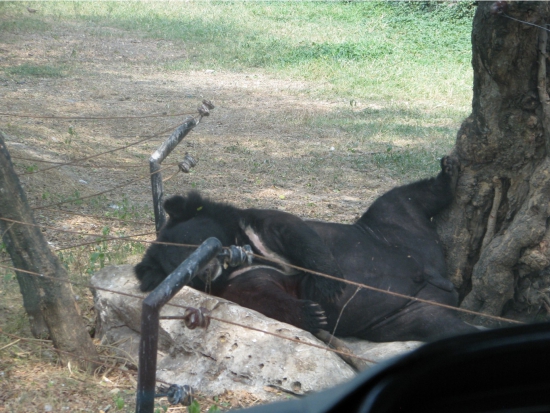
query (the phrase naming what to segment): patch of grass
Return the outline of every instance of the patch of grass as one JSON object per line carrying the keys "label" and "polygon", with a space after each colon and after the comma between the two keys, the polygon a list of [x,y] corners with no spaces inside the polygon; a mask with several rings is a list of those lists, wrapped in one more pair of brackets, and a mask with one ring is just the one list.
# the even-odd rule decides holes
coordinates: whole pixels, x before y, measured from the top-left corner
{"label": "patch of grass", "polygon": [[390,173],[408,181],[423,178],[438,172],[438,159],[452,149],[456,135],[456,127],[463,115],[462,111],[452,110],[431,111],[407,108],[400,105],[389,105],[382,108],[369,108],[362,110],[350,109],[338,111],[322,116],[312,117],[309,121],[311,127],[323,130],[329,135],[343,132],[346,138],[341,140],[337,152],[348,154],[355,169],[364,169],[373,164],[378,168],[386,168]]}
{"label": "patch of grass", "polygon": [[[147,216],[147,215],[144,211],[140,211],[139,207],[131,203],[131,201],[124,195],[122,199],[119,203],[114,203],[108,206],[114,211],[105,213],[105,216],[109,217],[113,217],[123,221],[134,220],[139,220]],[[106,196],[102,203],[103,205],[107,203],[107,199]]]}
{"label": "patch of grass", "polygon": [[[463,105],[469,103],[471,84],[470,58],[471,54],[470,33],[474,7],[472,2],[439,3],[435,2],[270,2],[192,2],[184,4],[170,1],[158,3],[154,2],[54,2],[34,3],[42,14],[58,20],[79,20],[87,22],[91,31],[97,35],[112,36],[104,27],[122,29],[134,35],[180,42],[187,58],[168,62],[163,66],[169,70],[199,70],[208,69],[241,70],[261,69],[282,76],[324,83],[323,88],[312,92],[357,99],[411,99],[434,100]],[[11,11],[19,22],[27,11],[20,7]]]}
{"label": "patch of grass", "polygon": [[37,65],[25,63],[18,66],[10,67],[6,68],[5,71],[9,75],[21,77],[36,77],[59,78],[65,76],[65,72],[63,68],[55,66],[45,65]]}
{"label": "patch of grass", "polygon": [[391,146],[386,151],[378,153],[372,154],[372,161],[378,168],[390,170],[399,175],[411,181],[428,176],[435,176],[440,169],[438,160],[445,154],[435,150],[431,150],[424,148],[412,148],[408,147],[401,150],[394,150]]}
{"label": "patch of grass", "polygon": [[140,242],[120,240],[111,240],[110,237],[123,237],[127,234],[119,231],[115,234],[111,234],[111,227],[105,226],[102,230],[102,236],[97,238],[95,244],[77,249],[59,252],[58,257],[69,272],[74,276],[83,276],[90,277],[96,272],[108,265],[116,265],[125,264],[130,256],[138,255],[140,256],[144,254],[147,245]]}
{"label": "patch of grass", "polygon": [[359,140],[377,141],[379,136],[393,137],[431,140],[437,137],[453,135],[456,133],[456,125],[462,118],[464,112],[457,110],[428,111],[415,108],[411,109],[398,105],[390,105],[380,108],[368,108],[361,110],[341,110],[322,116],[313,117],[308,121],[312,126],[320,128],[336,128],[349,134],[357,136]]}
{"label": "patch of grass", "polygon": [[44,32],[51,28],[51,24],[43,19],[42,16],[29,14],[26,8],[27,4],[23,3],[6,2],[2,1],[0,4],[0,33],[18,33],[32,31]]}

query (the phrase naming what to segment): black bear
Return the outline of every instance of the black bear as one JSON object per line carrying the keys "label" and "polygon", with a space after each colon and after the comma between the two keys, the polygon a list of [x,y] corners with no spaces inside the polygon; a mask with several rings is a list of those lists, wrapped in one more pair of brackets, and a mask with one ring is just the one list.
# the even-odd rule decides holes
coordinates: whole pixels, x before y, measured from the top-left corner
{"label": "black bear", "polygon": [[[301,219],[284,211],[251,209],[239,209],[227,204],[213,202],[202,198],[198,192],[190,192],[187,197],[173,196],[165,201],[164,208],[169,218],[157,241],[190,244],[199,244],[210,236],[215,236],[225,245],[251,245],[255,253],[281,262],[278,268],[287,276],[299,272],[285,263],[290,264],[326,274],[342,279],[343,275],[329,248],[324,243],[320,236]],[[157,244],[149,248],[144,259],[136,268],[136,273],[141,282],[141,290],[148,291],[155,287],[183,261],[183,257],[189,256],[193,249]],[[343,283],[322,277],[309,277],[311,281],[310,295],[320,300],[334,301],[346,287]],[[219,266],[212,278],[217,278],[223,270]],[[157,265],[162,266],[162,272],[158,271]]]}
{"label": "black bear", "polygon": [[[453,310],[346,284],[338,280],[339,278],[393,292],[454,306],[458,304],[458,296],[452,283],[446,279],[444,254],[432,218],[452,202],[458,171],[457,161],[445,156],[441,161],[441,172],[435,177],[392,189],[374,202],[357,222],[351,225],[302,220],[292,215],[279,211],[238,208],[204,199],[197,192],[191,192],[187,197],[175,196],[166,201],[164,206],[169,218],[157,241],[197,245],[213,235],[225,245],[251,245],[256,253],[267,258],[277,258],[282,264],[276,265],[269,261],[237,269],[223,269],[220,264],[214,264],[207,272],[213,282],[205,282],[205,277],[196,277],[191,286],[200,289],[210,288],[212,294],[225,298],[279,320],[313,332],[322,328],[341,336],[353,336],[373,341],[428,340],[478,330],[459,319]],[[192,247],[155,244],[149,247],[141,263],[134,268],[142,291],[152,290],[193,251]],[[330,279],[304,271],[293,270],[286,263],[334,276]]]}

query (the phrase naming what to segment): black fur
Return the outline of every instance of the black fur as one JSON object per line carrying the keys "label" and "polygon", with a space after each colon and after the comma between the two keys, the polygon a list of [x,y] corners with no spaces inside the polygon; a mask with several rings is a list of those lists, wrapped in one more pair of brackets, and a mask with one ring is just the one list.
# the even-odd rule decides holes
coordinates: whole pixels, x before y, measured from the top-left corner
{"label": "black fur", "polygon": [[[385,290],[422,298],[450,305],[457,305],[458,298],[452,284],[446,277],[444,255],[432,218],[452,202],[459,167],[450,157],[441,160],[441,172],[436,177],[395,188],[376,200],[355,224],[349,225],[303,220],[281,211],[242,209],[204,199],[194,191],[186,197],[176,196],[166,200],[165,208],[170,218],[159,236],[159,241],[197,244],[212,236],[218,237],[223,244],[252,244],[250,228],[266,247],[292,264]],[[231,278],[231,269],[225,271],[211,286],[213,294],[223,297],[277,319],[311,331],[325,328],[331,331],[337,326],[336,335],[354,336],[376,341],[411,340],[427,340],[459,333],[476,331],[474,327],[465,324],[450,310],[349,285],[304,272],[288,276],[274,268],[258,267]],[[143,291],[152,290],[191,252],[189,248],[152,245],[135,270]],[[202,289],[206,287],[199,277],[192,286]]]}
{"label": "black fur", "polygon": [[[215,236],[226,246],[233,244],[238,245],[251,245],[257,255],[263,255],[267,251],[274,254],[275,258],[285,260],[292,265],[331,275],[338,278],[344,278],[331,252],[324,244],[319,235],[308,226],[306,222],[295,216],[282,211],[251,209],[239,209],[227,204],[214,202],[202,197],[198,192],[190,192],[187,197],[174,196],[166,200],[163,207],[170,217],[159,235],[158,241],[191,244],[199,244],[210,236]],[[148,249],[143,260],[135,269],[142,291],[151,291],[184,260],[193,250],[188,248],[155,244]],[[311,297],[316,299],[334,301],[342,292],[345,286],[340,282],[304,274],[303,277],[310,278]],[[278,267],[289,275],[296,274],[298,270],[282,265]]]}
{"label": "black fur", "polygon": [[300,274],[289,276],[282,273],[277,269],[266,266],[254,266],[249,270],[225,282],[222,289],[218,284],[214,294],[248,308],[255,309],[265,315],[286,323],[292,324],[302,329],[313,332],[327,327],[327,321],[324,311],[318,303],[302,298],[307,295],[302,292],[304,274]]}

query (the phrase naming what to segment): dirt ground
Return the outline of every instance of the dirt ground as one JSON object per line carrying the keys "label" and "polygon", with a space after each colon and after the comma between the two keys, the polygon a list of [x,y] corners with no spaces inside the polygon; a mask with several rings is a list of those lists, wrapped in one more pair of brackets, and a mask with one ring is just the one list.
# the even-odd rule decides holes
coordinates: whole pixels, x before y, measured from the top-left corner
{"label": "dirt ground", "polygon": [[[184,45],[171,42],[129,37],[126,32],[105,28],[101,37],[95,36],[92,28],[66,23],[47,33],[1,33],[0,42],[0,87],[0,128],[8,137],[8,147],[32,207],[47,206],[73,197],[86,196],[123,185],[140,177],[144,178],[98,197],[36,211],[36,219],[41,225],[99,235],[106,225],[112,234],[123,231],[126,235],[154,231],[147,160],[155,149],[188,115],[193,115],[202,99],[211,100],[216,107],[188,136],[164,163],[173,166],[162,176],[167,179],[177,171],[175,164],[187,152],[200,161],[191,174],[179,173],[165,183],[165,193],[169,195],[197,189],[214,199],[230,202],[243,207],[278,208],[306,218],[348,223],[356,219],[377,196],[401,182],[368,162],[371,149],[338,127],[319,126],[316,120],[329,115],[354,116],[347,101],[318,99],[320,85],[291,80],[278,79],[261,72],[235,73],[213,70],[188,72],[163,70],[167,65],[190,56]],[[122,395],[129,412],[134,395],[132,378],[115,370],[93,379],[60,367],[46,355],[48,348],[34,344],[15,343],[11,338],[0,353],[0,411],[98,411],[117,410],[118,395]],[[13,293],[14,280],[2,284],[2,329],[28,337],[19,296]],[[68,247],[90,239],[84,236],[43,229],[52,249]],[[60,75],[35,76],[16,71],[23,65],[59,67]],[[162,131],[166,131],[144,143],[86,160],[82,158],[124,146]],[[255,403],[252,396],[241,396],[238,403],[230,394],[223,406]],[[122,211],[130,211],[133,223],[105,219],[106,215],[120,217]],[[42,171],[58,162],[69,162],[76,164]],[[130,118],[151,114],[163,115],[158,117]],[[61,213],[62,209],[86,216]],[[77,120],[74,116],[98,118]],[[360,105],[353,110],[366,109]]]}
{"label": "dirt ground", "polygon": [[[347,222],[353,220],[378,194],[397,183],[365,165],[357,166],[366,155],[360,151],[349,152],[348,148],[352,137],[340,130],[315,127],[313,119],[349,108],[349,102],[325,101],[312,97],[318,85],[274,78],[258,73],[231,73],[209,70],[188,73],[163,71],[159,66],[180,59],[186,52],[170,42],[129,38],[113,29],[112,37],[96,38],[60,29],[60,33],[44,35],[6,35],[0,42],[2,67],[26,64],[67,66],[67,76],[60,78],[1,78],[3,112],[33,115],[78,116],[134,116],[154,114],[192,113],[203,98],[211,100],[216,106],[210,117],[203,120],[168,160],[178,161],[186,151],[200,160],[192,175],[181,175],[167,183],[167,194],[196,188],[216,199],[247,205],[281,208],[305,217]],[[3,129],[10,137],[10,149],[13,155],[58,162],[72,160],[124,145],[168,128],[175,128],[186,116],[141,119],[63,120],[3,117]],[[42,194],[36,181],[43,177],[42,188],[48,188],[48,175],[55,181],[65,178],[67,187],[85,194],[106,189],[147,172],[149,156],[170,131],[147,143],[88,161],[86,167],[65,167],[46,173],[28,175],[21,179],[29,188],[31,200],[38,203]],[[123,192],[134,203],[150,205],[149,184],[146,180],[128,187]],[[115,169],[110,166],[136,166],[136,169]],[[15,161],[23,166],[30,163]]]}

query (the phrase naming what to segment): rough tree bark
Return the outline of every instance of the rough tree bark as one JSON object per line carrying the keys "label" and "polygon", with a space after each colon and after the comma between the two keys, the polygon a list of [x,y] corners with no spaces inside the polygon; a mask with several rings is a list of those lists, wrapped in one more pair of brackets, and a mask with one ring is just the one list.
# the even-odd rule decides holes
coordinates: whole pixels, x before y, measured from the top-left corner
{"label": "rough tree bark", "polygon": [[[547,32],[540,28],[513,20],[514,18],[545,27],[550,18],[550,4],[545,2],[479,2],[472,28],[472,62],[474,74],[472,113],[462,124],[458,133],[454,154],[462,164],[455,202],[448,213],[437,224],[447,251],[448,273],[464,298],[461,307],[489,314],[532,320],[537,316],[547,318],[550,313],[550,231],[549,227],[550,203],[550,120],[546,63],[547,55]],[[495,322],[479,317],[467,317],[473,323],[495,326]]]}
{"label": "rough tree bark", "polygon": [[[65,362],[71,361],[85,370],[94,365],[93,360],[97,360],[97,353],[90,337],[86,330],[69,285],[64,282],[55,281],[46,277],[40,278],[21,271],[15,271],[23,298],[25,308],[29,318],[32,333],[36,337],[50,336],[56,349],[62,350],[60,357]],[[33,215],[12,164],[5,143],[5,135],[0,131],[0,219],[0,235],[7,248],[15,268],[56,278],[68,278],[66,271],[57,258],[50,250],[39,228],[35,226],[18,224],[10,221],[17,221],[35,224]],[[67,352],[80,357],[69,356]]]}

